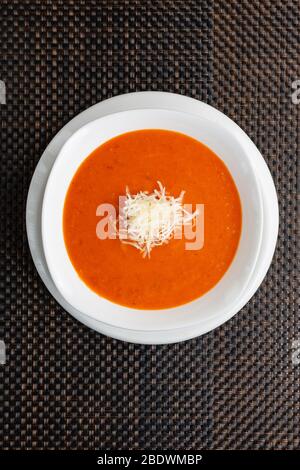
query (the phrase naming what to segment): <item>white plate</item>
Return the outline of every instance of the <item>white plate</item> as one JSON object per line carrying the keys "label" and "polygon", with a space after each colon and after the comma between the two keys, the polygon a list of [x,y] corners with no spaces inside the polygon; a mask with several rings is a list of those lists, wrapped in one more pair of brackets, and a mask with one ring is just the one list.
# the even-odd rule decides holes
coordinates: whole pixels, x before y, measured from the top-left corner
{"label": "white plate", "polygon": [[[112,327],[101,322],[92,320],[73,308],[64,300],[55,287],[49,274],[42,249],[40,220],[42,199],[45,185],[50,170],[60,149],[69,136],[83,125],[98,117],[127,109],[148,108],[155,106],[166,109],[172,109],[199,115],[210,112],[211,107],[192,99],[178,95],[156,92],[144,92],[119,96],[95,105],[75,118],[64,127],[51,142],[45,151],[37,167],[31,183],[27,204],[27,211],[26,215],[28,239],[33,258],[38,271],[49,290],[62,306],[75,317],[92,328],[110,336],[132,342],[153,344],[177,342],[200,335],[218,326],[217,322],[208,322],[205,329],[197,325],[186,328],[156,332],[155,338],[151,332],[143,332]],[[253,163],[260,176],[265,216],[261,250],[258,262],[250,281],[246,296],[241,299],[238,306],[238,310],[248,301],[258,287],[266,273],[272,258],[276,243],[278,228],[278,207],[276,194],[272,178],[262,157],[252,142],[248,139],[249,144],[253,149]]]}
{"label": "white plate", "polygon": [[[45,190],[42,212],[42,233],[43,245],[47,263],[52,279],[64,298],[76,309],[92,318],[117,327],[151,331],[180,328],[201,323],[206,329],[206,322],[213,319],[218,323],[236,310],[239,300],[243,295],[256,264],[261,242],[263,223],[263,213],[261,193],[255,172],[252,166],[252,155],[253,151],[243,133],[230,121],[225,124],[214,115],[209,119],[205,116],[196,116],[186,113],[164,110],[134,110],[112,114],[94,121],[84,126],[67,141],[59,153],[51,172]],[[238,249],[230,268],[214,288],[194,301],[175,308],[156,310],[139,310],[125,307],[111,302],[93,292],[79,277],[70,260],[65,245],[62,224],[65,197],[72,179],[78,168],[91,152],[105,142],[116,136],[130,131],[154,128],[180,132],[202,142],[213,150],[225,163],[234,178],[240,195],[243,214],[243,227]]]}

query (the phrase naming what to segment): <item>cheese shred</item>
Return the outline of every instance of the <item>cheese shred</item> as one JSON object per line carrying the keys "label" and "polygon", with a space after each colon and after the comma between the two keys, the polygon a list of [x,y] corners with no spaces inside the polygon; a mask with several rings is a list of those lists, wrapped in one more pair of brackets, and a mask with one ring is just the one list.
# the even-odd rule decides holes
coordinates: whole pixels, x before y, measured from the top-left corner
{"label": "cheese shred", "polygon": [[141,251],[142,255],[150,257],[151,250],[155,247],[168,243],[178,232],[180,237],[183,225],[191,224],[195,221],[198,211],[191,213],[184,209],[183,203],[184,191],[176,198],[167,194],[165,187],[158,181],[158,189],[154,189],[152,193],[145,191],[141,191],[133,196],[126,187],[126,196],[124,200],[124,204],[120,212],[119,219],[119,225],[117,230],[117,234],[121,242],[127,244],[131,245]]}

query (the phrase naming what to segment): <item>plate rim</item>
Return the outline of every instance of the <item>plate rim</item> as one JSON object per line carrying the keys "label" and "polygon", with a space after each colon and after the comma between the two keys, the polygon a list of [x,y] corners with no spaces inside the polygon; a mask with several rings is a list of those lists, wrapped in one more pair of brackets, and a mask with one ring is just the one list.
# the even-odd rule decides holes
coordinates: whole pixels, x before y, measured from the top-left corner
{"label": "plate rim", "polygon": [[[183,341],[204,334],[221,325],[217,324],[205,331],[195,331],[195,327],[178,330],[167,330],[156,332],[157,338],[148,340],[145,332],[137,330],[122,329],[104,324],[95,320],[93,324],[89,324],[88,319],[83,317],[81,312],[77,312],[68,305],[55,289],[43,257],[43,253],[38,246],[34,246],[38,243],[40,225],[38,220],[35,227],[31,227],[32,221],[32,206],[36,205],[35,210],[39,210],[41,201],[34,202],[33,198],[35,190],[42,192],[46,181],[38,181],[37,177],[49,173],[55,159],[56,147],[59,148],[64,134],[71,135],[76,127],[78,122],[82,121],[78,128],[96,118],[122,110],[130,109],[151,108],[156,99],[160,109],[175,109],[192,114],[198,114],[197,109],[204,106],[212,109],[210,105],[189,97],[172,93],[147,91],[119,95],[97,103],[76,116],[63,127],[51,140],[44,151],[36,167],[30,184],[26,207],[26,226],[29,245],[34,264],[43,282],[51,294],[66,311],[83,323],[99,332],[115,338],[140,344],[163,344]],[[243,307],[255,293],[265,276],[271,263],[276,245],[278,230],[278,203],[275,186],[271,174],[265,161],[255,145],[243,130],[238,128],[245,134],[260,157],[260,166],[269,187],[267,191],[263,184],[264,196],[268,196],[269,202],[274,210],[270,226],[264,228],[269,230],[269,235],[272,239],[264,253],[260,253],[260,267],[254,279],[250,280],[252,287],[250,294],[238,311]],[[224,114],[214,108],[212,108],[227,118]],[[224,324],[229,318],[219,323]],[[239,126],[231,120],[235,126]],[[55,158],[51,165],[51,159]],[[230,316],[230,318],[234,316],[237,312]],[[46,168],[50,163],[50,168]]]}

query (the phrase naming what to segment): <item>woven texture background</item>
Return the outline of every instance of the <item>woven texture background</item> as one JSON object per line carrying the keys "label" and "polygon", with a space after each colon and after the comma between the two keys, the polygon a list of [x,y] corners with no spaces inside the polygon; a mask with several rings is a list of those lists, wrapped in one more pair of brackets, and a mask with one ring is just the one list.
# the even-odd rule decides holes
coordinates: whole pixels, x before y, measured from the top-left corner
{"label": "woven texture background", "polygon": [[[1,265],[1,335],[7,346],[7,364],[0,367],[1,406],[0,421],[0,448],[50,449],[300,449],[300,367],[292,364],[292,341],[300,338],[297,277],[296,211],[297,187],[297,159],[300,153],[300,106],[292,103],[292,82],[300,77],[300,3],[294,0],[135,1],[57,0],[0,0],[0,79],[6,82],[7,105],[0,105],[1,127],[0,143]],[[118,94],[143,90],[160,90],[180,93],[208,102],[230,116],[249,134],[268,162],[278,191],[281,219],[278,247],[270,270],[258,292],[241,312],[226,324],[205,336],[181,344],[150,347],[125,343],[99,335],[73,320],[50,296],[35,271],[27,245],[25,226],[25,203],[30,180],[38,160],[49,141],[70,118],[99,101]]]}

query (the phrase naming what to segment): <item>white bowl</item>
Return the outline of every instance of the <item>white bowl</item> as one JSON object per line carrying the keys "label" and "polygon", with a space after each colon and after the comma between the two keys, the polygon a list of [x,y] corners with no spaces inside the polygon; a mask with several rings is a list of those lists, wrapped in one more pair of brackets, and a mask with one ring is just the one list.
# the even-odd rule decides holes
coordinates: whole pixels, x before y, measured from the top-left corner
{"label": "white bowl", "polygon": [[[259,185],[251,161],[251,151],[253,150],[243,132],[231,121],[222,122],[221,120],[197,116],[175,111],[147,109],[127,111],[109,115],[87,124],[75,133],[63,146],[54,164],[48,180],[44,196],[42,211],[42,237],[45,254],[50,273],[56,286],[65,299],[76,309],[92,318],[115,327],[146,331],[166,330],[185,327],[206,322],[215,318],[222,322],[222,318],[227,319],[229,314],[235,310],[246,288],[255,266],[260,247],[263,225],[263,207]],[[62,221],[64,202],[69,185],[77,169],[86,157],[97,147],[108,140],[125,132],[148,128],[165,129],[181,132],[202,142],[212,149],[224,162],[235,180],[241,199],[243,215],[242,233],[237,253],[228,271],[214,288],[206,294],[192,302],[176,308],[159,310],[137,310],[115,304],[99,296],[87,287],[77,274],[70,261],[65,246],[62,227]]]}

